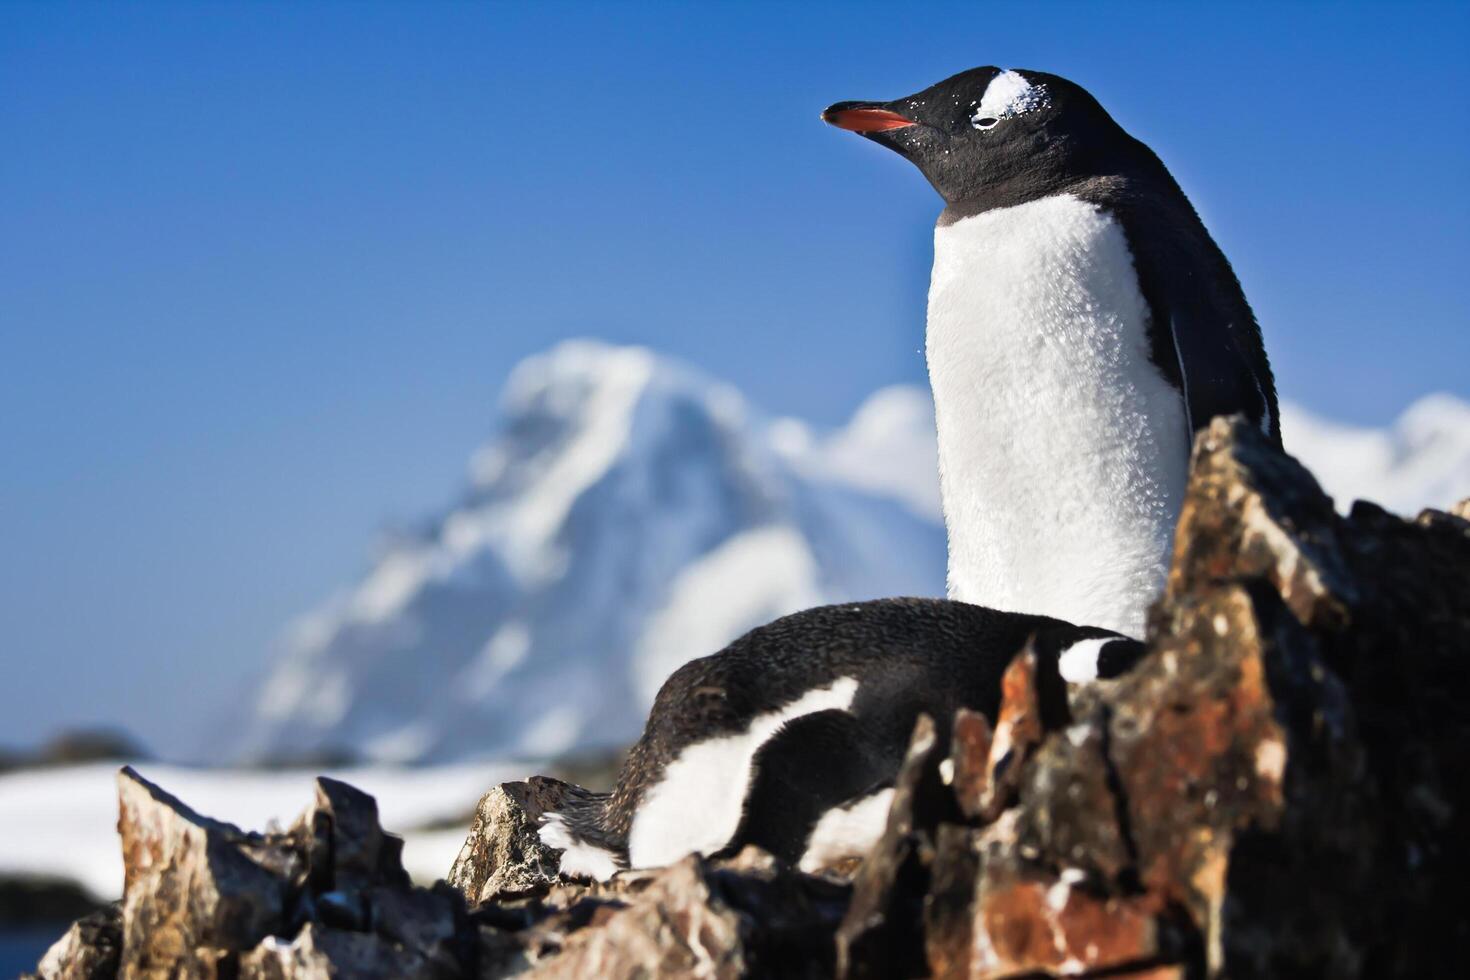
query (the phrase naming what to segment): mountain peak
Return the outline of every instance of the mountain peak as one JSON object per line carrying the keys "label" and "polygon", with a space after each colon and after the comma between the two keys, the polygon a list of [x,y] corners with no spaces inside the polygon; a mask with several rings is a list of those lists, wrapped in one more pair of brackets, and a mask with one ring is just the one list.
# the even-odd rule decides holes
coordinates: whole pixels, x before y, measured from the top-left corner
{"label": "mountain peak", "polygon": [[522,362],[509,377],[496,434],[471,458],[469,491],[434,519],[427,535],[387,548],[360,583],[303,620],[264,688],[243,754],[254,757],[359,748],[382,762],[481,756],[543,756],[580,746],[618,744],[635,736],[652,695],[669,670],[772,618],[813,604],[896,594],[943,594],[945,547],[942,526],[896,500],[892,488],[865,486],[826,464],[827,440],[814,441],[807,456],[792,457],[773,446],[771,425],[730,386],[644,348],[572,340]]}

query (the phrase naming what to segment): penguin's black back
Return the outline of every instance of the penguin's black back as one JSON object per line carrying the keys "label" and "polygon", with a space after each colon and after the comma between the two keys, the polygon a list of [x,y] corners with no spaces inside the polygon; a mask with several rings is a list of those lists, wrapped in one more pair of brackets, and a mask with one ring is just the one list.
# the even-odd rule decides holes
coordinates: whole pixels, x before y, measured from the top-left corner
{"label": "penguin's black back", "polygon": [[776,710],[845,676],[858,681],[858,689],[848,712],[818,712],[790,723],[784,742],[803,758],[777,763],[777,745],[768,745],[762,753],[764,765],[784,764],[835,784],[821,795],[829,805],[844,798],[836,787],[847,786],[846,797],[864,791],[875,773],[891,776],[900,761],[918,714],[924,711],[944,723],[963,705],[994,718],[999,702],[1001,677],[1014,655],[1034,636],[1040,652],[1053,652],[1079,639],[1116,635],[1107,630],[1075,626],[1049,617],[1009,613],[945,599],[898,598],[820,607],[784,617],[745,634],[718,653],[690,661],[669,677],[656,697],[646,729],[629,756],[602,817],[602,826],[614,837],[626,838],[640,795],[687,746],[745,730],[753,718]]}

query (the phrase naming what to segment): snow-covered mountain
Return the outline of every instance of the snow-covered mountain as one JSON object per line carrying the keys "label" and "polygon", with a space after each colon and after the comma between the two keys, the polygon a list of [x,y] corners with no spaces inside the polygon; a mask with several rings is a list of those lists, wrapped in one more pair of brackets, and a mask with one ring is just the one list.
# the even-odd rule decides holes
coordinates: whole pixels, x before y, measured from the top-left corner
{"label": "snow-covered mountain", "polygon": [[798,422],[765,420],[733,388],[644,350],[577,340],[518,366],[504,392],[500,432],[473,456],[467,492],[416,537],[394,542],[359,583],[298,623],[260,693],[240,754],[247,758],[349,750],[377,761],[432,761],[480,757],[542,757],[580,748],[624,743],[636,736],[656,689],[674,668],[773,618],[817,603],[896,594],[943,594],[946,547],[931,486],[935,463],[927,400],[906,390],[879,393],[877,407],[834,436],[822,437]]}
{"label": "snow-covered mountain", "polygon": [[[521,364],[507,385],[499,434],[472,457],[468,490],[416,536],[392,543],[360,582],[297,624],[257,700],[241,756],[286,756],[346,750],[378,762],[418,762],[487,757],[543,757],[575,749],[624,743],[636,736],[657,687],[674,668],[777,616],[821,602],[900,594],[943,594],[945,551],[937,485],[932,407],[926,389],[902,385],[877,392],[838,432],[822,433],[795,419],[766,419],[730,387],[646,350],[576,340]],[[1470,492],[1470,405],[1447,394],[1421,399],[1389,430],[1357,429],[1327,422],[1294,405],[1282,406],[1286,446],[1309,466],[1344,509],[1358,496],[1410,515],[1425,505],[1446,506]]]}

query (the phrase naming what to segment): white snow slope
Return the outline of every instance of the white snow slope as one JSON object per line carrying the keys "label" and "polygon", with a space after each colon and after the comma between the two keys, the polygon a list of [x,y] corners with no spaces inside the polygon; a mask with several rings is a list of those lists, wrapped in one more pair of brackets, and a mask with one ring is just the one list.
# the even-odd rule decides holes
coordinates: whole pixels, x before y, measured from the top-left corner
{"label": "white snow slope", "polygon": [[507,384],[499,433],[473,456],[468,490],[416,538],[391,545],[359,583],[298,623],[260,693],[238,757],[246,758],[346,750],[375,762],[430,762],[482,758],[542,758],[577,749],[624,744],[636,737],[658,686],[680,663],[712,652],[753,626],[814,604],[899,594],[943,594],[946,546],[937,508],[932,422],[923,392],[886,391],[843,432],[823,437],[797,421],[767,421],[732,388],[645,350],[575,340],[520,364]]}
{"label": "white snow slope", "polygon": [[[673,669],[780,615],[820,603],[889,595],[944,593],[945,550],[937,488],[932,408],[925,389],[902,385],[877,392],[837,433],[820,433],[793,419],[768,420],[749,407],[734,389],[646,350],[575,340],[522,363],[507,384],[499,433],[473,456],[468,490],[417,538],[392,545],[358,584],[298,623],[259,697],[239,755],[244,758],[347,750],[374,762],[417,763],[483,758],[543,758],[572,750],[622,744],[636,737],[657,688]],[[1447,394],[1417,402],[1390,430],[1354,429],[1324,421],[1295,406],[1282,407],[1286,441],[1344,507],[1359,496],[1407,513],[1470,493],[1470,406]]]}

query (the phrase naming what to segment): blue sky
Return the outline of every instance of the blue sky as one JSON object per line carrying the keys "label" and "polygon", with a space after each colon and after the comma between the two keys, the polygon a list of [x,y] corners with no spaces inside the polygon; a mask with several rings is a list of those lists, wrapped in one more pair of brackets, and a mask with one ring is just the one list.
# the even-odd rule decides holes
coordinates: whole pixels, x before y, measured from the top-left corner
{"label": "blue sky", "polygon": [[31,742],[67,724],[119,722],[178,755],[223,704],[242,696],[283,623],[361,570],[376,528],[418,515],[453,494],[469,451],[493,427],[496,390],[515,361],[564,337],[587,334],[654,345],[734,381],[764,408],[834,424],[883,383],[923,380],[923,309],[935,197],[899,158],[817,122],[819,109],[842,98],[895,98],[978,63],[1045,69],[1079,80],[1169,163],[1235,265],[1261,321],[1284,394],[1348,421],[1382,423],[1427,390],[1470,394],[1470,248],[1469,5],[1259,4],[672,5],[0,4],[0,650],[0,744]]}

